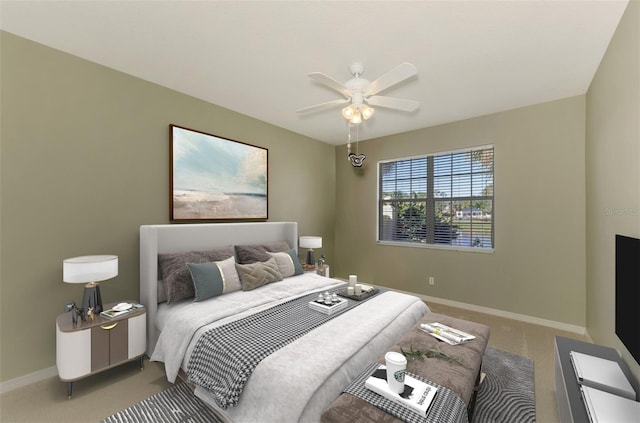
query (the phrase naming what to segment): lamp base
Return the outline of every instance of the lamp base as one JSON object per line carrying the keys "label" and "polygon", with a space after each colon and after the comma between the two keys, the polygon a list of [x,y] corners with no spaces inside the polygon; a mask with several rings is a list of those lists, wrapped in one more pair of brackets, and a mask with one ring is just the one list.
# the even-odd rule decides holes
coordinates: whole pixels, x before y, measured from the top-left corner
{"label": "lamp base", "polygon": [[97,315],[103,311],[103,306],[101,297],[100,288],[98,284],[94,282],[86,284],[85,286],[83,295],[82,306],[83,315],[86,316],[89,309],[92,308],[92,314]]}
{"label": "lamp base", "polygon": [[316,262],[315,264],[314,250],[310,248],[307,253],[307,255],[306,262],[307,266],[311,266],[311,267],[315,268]]}

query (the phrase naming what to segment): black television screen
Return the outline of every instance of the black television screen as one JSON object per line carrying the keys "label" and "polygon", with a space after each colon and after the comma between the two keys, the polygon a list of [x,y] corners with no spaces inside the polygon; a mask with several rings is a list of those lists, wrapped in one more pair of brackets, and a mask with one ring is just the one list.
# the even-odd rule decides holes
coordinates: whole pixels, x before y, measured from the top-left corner
{"label": "black television screen", "polygon": [[616,334],[636,361],[640,365],[640,239],[620,235],[616,235],[616,263],[615,286],[616,293],[615,328]]}

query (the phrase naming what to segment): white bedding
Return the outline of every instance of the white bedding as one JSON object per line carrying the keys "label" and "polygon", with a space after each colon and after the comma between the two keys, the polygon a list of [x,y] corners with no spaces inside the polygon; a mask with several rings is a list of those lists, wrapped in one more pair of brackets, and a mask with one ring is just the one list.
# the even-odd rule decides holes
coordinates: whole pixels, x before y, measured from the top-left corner
{"label": "white bedding", "polygon": [[290,299],[304,295],[311,292],[322,291],[339,286],[345,282],[319,276],[313,273],[305,274],[288,278],[276,283],[269,284],[251,291],[238,291],[216,297],[200,302],[195,302],[188,300],[173,304],[159,304],[156,322],[160,335],[154,351],[150,360],[164,362],[168,380],[174,383],[181,366],[186,370],[189,356],[200,334],[209,329],[246,316]]}
{"label": "white bedding", "polygon": [[196,394],[229,421],[240,422],[271,423],[319,422],[321,414],[339,396],[342,391],[362,370],[367,363],[375,361],[381,356],[428,311],[427,306],[417,298],[405,294],[389,291],[379,295],[328,322],[312,332],[279,350],[261,362],[254,371],[244,390],[238,406],[223,411],[218,408],[206,390],[196,388]]}
{"label": "white bedding", "polygon": [[[195,393],[229,422],[318,422],[321,414],[368,362],[375,361],[423,316],[429,308],[417,297],[395,292],[384,292],[332,320],[274,353],[257,366],[247,384],[237,407],[221,410],[205,389],[197,388]],[[310,273],[306,273],[247,292],[239,291],[197,303],[187,301],[171,305],[161,305],[156,322],[161,332],[151,360],[164,361],[168,378],[173,383],[180,368],[187,369],[189,356],[199,336],[206,330],[243,317],[295,297],[340,286],[344,282]]]}

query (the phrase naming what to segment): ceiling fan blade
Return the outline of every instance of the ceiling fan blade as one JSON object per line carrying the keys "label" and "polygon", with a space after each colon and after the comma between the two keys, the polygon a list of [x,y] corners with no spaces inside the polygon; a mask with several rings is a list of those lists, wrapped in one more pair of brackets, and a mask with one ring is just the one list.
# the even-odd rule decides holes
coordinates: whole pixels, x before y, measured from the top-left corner
{"label": "ceiling fan blade", "polygon": [[417,74],[417,69],[412,63],[404,62],[370,83],[364,91],[364,96],[372,96]]}
{"label": "ceiling fan blade", "polygon": [[313,72],[308,74],[309,78],[313,79],[313,80],[326,86],[339,92],[344,95],[347,99],[351,97],[353,92],[341,83],[330,77],[322,73],[318,72]]}
{"label": "ceiling fan blade", "polygon": [[322,103],[312,106],[297,110],[296,112],[299,113],[304,113],[311,112],[344,104],[349,103],[349,99],[336,99],[338,100],[334,100]]}
{"label": "ceiling fan blade", "polygon": [[400,110],[402,111],[411,112],[415,110],[419,107],[420,103],[417,101],[397,98],[382,96],[371,96],[366,100],[369,105]]}

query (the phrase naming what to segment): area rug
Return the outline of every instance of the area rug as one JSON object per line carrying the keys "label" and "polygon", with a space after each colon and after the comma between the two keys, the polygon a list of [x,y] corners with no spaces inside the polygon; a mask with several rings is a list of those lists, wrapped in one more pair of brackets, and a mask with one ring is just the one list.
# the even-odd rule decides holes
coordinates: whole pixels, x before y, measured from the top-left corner
{"label": "area rug", "polygon": [[196,397],[187,385],[181,382],[174,385],[150,397],[135,405],[117,413],[103,420],[102,423],[207,423],[221,423],[212,411],[200,400]]}
{"label": "area rug", "polygon": [[473,423],[494,423],[515,422],[522,423],[535,422],[536,418],[535,412],[534,365],[532,360],[518,355],[494,349],[487,348],[484,355],[482,371],[486,374],[479,390],[475,409],[473,413]]}
{"label": "area rug", "polygon": [[[532,360],[518,355],[494,349],[487,348],[483,360],[483,371],[486,375],[479,391],[472,423],[517,423],[535,422],[534,367]],[[220,422],[213,412],[201,401],[196,397],[184,383],[178,383],[150,397],[135,405],[104,419],[102,423],[181,423]]]}

